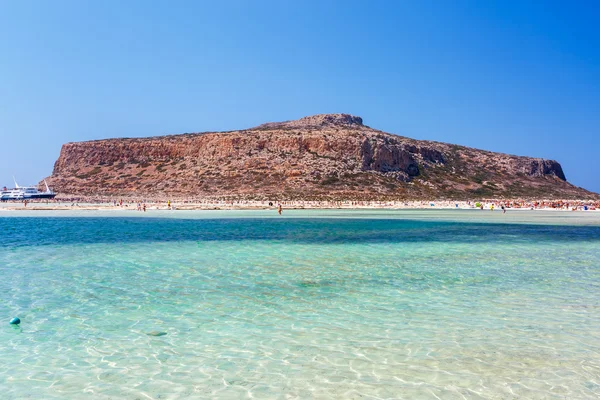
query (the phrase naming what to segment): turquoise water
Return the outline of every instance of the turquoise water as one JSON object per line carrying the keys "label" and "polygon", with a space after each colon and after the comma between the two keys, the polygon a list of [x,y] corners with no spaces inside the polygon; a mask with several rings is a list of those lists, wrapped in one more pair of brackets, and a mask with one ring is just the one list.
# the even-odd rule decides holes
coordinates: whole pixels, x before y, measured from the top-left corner
{"label": "turquoise water", "polygon": [[[3,213],[0,219],[0,315],[0,392],[3,399],[29,398],[44,399],[314,398],[499,399],[597,399],[600,395],[600,214],[527,212],[499,213],[467,211],[285,211],[281,218],[272,211],[238,212],[45,212]],[[23,321],[18,328],[7,323],[14,315]]]}

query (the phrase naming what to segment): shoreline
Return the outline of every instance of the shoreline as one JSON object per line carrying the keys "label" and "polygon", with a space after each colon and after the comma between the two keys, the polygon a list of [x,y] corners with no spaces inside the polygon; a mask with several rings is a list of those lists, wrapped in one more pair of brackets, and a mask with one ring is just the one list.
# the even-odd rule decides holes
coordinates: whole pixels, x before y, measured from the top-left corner
{"label": "shoreline", "polygon": [[279,203],[275,202],[255,201],[228,201],[224,200],[196,202],[135,202],[130,200],[125,202],[84,202],[62,201],[36,201],[25,204],[21,202],[0,202],[0,211],[70,211],[74,210],[103,211],[124,211],[147,212],[159,210],[187,211],[200,210],[204,211],[217,210],[270,210],[277,211],[278,204],[282,205],[283,210],[418,210],[472,210],[476,209],[501,212],[503,205],[507,211],[575,211],[596,212],[600,211],[600,203],[582,200],[546,201],[527,202],[520,200],[503,201],[493,200],[479,202],[465,201],[362,201],[283,201]]}

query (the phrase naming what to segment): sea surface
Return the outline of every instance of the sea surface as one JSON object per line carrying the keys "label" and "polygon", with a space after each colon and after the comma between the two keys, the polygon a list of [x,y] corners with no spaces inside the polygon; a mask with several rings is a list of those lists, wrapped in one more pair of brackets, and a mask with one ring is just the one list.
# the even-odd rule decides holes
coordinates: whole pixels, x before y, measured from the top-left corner
{"label": "sea surface", "polygon": [[[154,211],[146,212],[73,211],[5,212],[0,213],[0,399],[244,399],[399,399],[598,399],[600,395],[600,213],[568,212],[463,210],[285,211],[281,217],[274,211]],[[8,325],[12,316],[21,318],[20,326]]]}

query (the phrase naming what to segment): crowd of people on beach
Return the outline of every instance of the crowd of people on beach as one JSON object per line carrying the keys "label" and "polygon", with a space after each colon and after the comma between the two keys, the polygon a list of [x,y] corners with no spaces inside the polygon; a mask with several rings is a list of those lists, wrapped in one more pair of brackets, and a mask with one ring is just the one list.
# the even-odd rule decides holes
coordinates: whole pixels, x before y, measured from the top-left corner
{"label": "crowd of people on beach", "polygon": [[591,201],[587,202],[583,201],[567,200],[549,200],[535,201],[513,200],[508,201],[503,200],[492,201],[492,205],[504,207],[507,209],[545,209],[568,210],[574,211],[579,210],[595,210],[600,209],[600,201]]}
{"label": "crowd of people on beach", "polygon": [[92,197],[58,197],[52,200],[26,200],[7,202],[13,204],[20,204],[25,208],[33,208],[37,205],[44,205],[49,208],[55,207],[90,208],[107,208],[136,210],[142,212],[152,209],[182,210],[203,209],[252,209],[271,208],[276,210],[281,215],[283,208],[294,209],[333,209],[337,208],[350,209],[362,208],[385,209],[417,209],[430,208],[453,209],[485,209],[493,211],[497,209],[503,211],[520,209],[537,210],[552,210],[591,211],[600,210],[600,201],[564,200],[489,199],[473,201],[434,200],[436,201],[380,200],[283,200],[277,201],[269,200],[227,199],[176,199],[177,205],[170,199],[133,199],[129,198],[111,199]]}

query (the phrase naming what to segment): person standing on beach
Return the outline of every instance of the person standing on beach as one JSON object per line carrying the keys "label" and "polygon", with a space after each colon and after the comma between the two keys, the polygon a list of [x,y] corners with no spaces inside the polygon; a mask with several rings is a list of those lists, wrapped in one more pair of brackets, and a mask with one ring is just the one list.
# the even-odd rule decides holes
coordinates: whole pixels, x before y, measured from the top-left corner
{"label": "person standing on beach", "polygon": [[281,203],[278,203],[278,214],[281,215],[282,213],[282,207]]}

